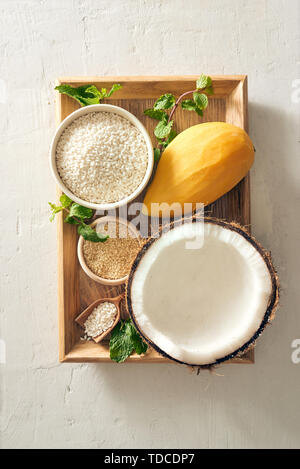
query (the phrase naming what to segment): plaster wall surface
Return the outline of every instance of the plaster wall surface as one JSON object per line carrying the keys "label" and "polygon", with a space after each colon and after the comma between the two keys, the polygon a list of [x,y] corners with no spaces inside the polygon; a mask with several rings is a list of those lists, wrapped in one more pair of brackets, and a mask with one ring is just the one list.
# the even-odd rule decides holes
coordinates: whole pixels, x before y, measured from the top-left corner
{"label": "plaster wall surface", "polygon": [[[0,444],[4,448],[223,448],[300,447],[300,364],[291,363],[292,342],[300,337],[300,295],[299,280],[300,200],[299,115],[300,85],[299,54],[299,1],[293,0],[92,0],[0,0],[0,112],[1,192],[0,219],[1,227],[0,338],[6,345],[6,364],[0,364],[1,420]],[[256,147],[256,162],[251,172],[252,232],[272,254],[280,276],[282,289],[281,307],[272,326],[267,328],[256,349],[256,364],[252,366],[227,365],[218,369],[218,376],[205,372],[196,377],[184,367],[173,365],[58,364],[56,228],[50,224],[47,202],[55,199],[55,188],[48,166],[48,148],[55,129],[53,81],[59,76],[86,75],[162,75],[201,74],[248,74],[250,134]]]}

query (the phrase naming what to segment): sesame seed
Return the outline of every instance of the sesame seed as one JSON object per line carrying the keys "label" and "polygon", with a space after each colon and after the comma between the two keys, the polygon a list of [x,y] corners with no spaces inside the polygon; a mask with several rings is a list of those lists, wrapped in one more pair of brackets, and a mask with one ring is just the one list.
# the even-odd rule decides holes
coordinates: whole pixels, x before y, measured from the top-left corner
{"label": "sesame seed", "polygon": [[112,326],[116,317],[117,311],[117,307],[113,303],[109,302],[103,302],[98,305],[92,312],[88,317],[84,324],[85,334],[89,337],[97,337],[108,329]]}
{"label": "sesame seed", "polygon": [[[84,240],[83,245],[83,255],[87,266],[93,273],[102,278],[114,280],[122,278],[128,275],[131,267],[131,264],[135,258],[140,248],[140,243],[138,238],[134,237],[124,225],[116,224],[113,222],[108,222],[103,227],[100,232],[108,232],[111,236],[103,243],[95,243]],[[123,232],[125,228],[126,233]],[[127,233],[126,237],[123,236]]]}

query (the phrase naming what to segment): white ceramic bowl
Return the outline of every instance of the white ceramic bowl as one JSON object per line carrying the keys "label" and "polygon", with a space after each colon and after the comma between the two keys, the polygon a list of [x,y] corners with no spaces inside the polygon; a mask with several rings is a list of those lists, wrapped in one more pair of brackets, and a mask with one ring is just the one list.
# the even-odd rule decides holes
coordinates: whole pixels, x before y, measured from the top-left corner
{"label": "white ceramic bowl", "polygon": [[[143,190],[146,186],[152,173],[154,161],[153,149],[150,137],[147,131],[143,125],[133,114],[122,108],[117,106],[105,104],[96,104],[83,107],[75,111],[65,118],[57,129],[51,144],[50,151],[50,165],[53,176],[61,190],[76,203],[89,208],[97,210],[110,210],[124,205],[135,199]],[[94,203],[86,201],[78,197],[67,188],[63,182],[58,172],[56,162],[56,149],[59,138],[65,129],[77,118],[86,114],[94,112],[103,112],[103,111],[117,114],[131,122],[142,134],[146,142],[148,153],[148,165],[143,180],[133,193],[121,200],[113,203]]]}
{"label": "white ceramic bowl", "polygon": [[[123,284],[127,281],[129,274],[123,278],[117,279],[109,279],[103,278],[98,276],[90,270],[85,261],[83,253],[83,244],[84,240],[81,235],[78,242],[77,251],[79,262],[81,266],[84,271],[90,278],[98,283],[105,285],[115,286]],[[127,226],[132,235],[138,239],[141,247],[142,243],[139,231],[137,230],[133,224],[123,219],[110,216],[104,216],[106,217],[101,217],[95,220],[91,225],[93,227],[99,224],[104,224],[108,222],[115,222]]]}

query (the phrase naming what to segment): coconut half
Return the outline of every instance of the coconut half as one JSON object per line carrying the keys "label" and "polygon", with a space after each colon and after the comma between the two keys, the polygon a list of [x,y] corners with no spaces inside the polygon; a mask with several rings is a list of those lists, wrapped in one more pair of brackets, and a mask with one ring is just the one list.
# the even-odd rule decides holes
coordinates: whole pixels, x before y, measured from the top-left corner
{"label": "coconut half", "polygon": [[210,366],[229,359],[244,351],[255,341],[266,325],[275,309],[278,301],[278,280],[269,255],[244,229],[237,225],[209,218],[201,219],[197,218],[186,224],[179,223],[171,224],[158,238],[149,240],[140,251],[132,266],[127,287],[127,307],[136,327],[145,340],[160,353],[169,358],[184,364],[202,366]]}

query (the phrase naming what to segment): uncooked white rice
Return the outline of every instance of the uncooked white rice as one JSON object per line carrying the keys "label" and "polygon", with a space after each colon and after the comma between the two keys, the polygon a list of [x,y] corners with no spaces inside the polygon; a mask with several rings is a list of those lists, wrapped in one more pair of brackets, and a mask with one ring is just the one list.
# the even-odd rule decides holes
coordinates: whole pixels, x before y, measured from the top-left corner
{"label": "uncooked white rice", "polygon": [[143,180],[147,168],[148,156],[146,142],[141,132],[128,120],[114,113],[103,112],[99,111],[87,114],[76,119],[64,130],[58,142],[56,152],[56,162],[58,171],[63,182],[73,194],[86,201],[94,203],[110,203],[120,201],[134,192]]}
{"label": "uncooked white rice", "polygon": [[90,337],[96,337],[111,327],[114,323],[117,312],[117,307],[113,303],[109,302],[105,302],[99,304],[92,312],[88,317],[84,324],[85,334]]}

